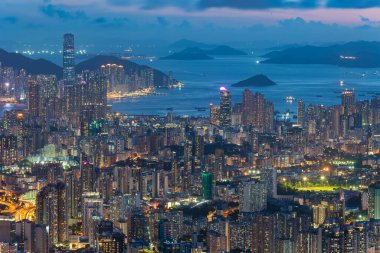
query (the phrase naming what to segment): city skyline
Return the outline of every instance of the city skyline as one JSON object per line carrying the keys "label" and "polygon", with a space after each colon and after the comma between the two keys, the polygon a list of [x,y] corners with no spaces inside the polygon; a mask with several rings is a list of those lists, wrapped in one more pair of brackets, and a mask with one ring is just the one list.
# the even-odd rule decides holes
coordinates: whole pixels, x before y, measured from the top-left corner
{"label": "city skyline", "polygon": [[177,1],[159,0],[50,0],[16,1],[4,0],[0,5],[0,134],[0,253],[316,253],[380,253],[380,54],[379,22],[380,2],[373,0],[181,0]]}

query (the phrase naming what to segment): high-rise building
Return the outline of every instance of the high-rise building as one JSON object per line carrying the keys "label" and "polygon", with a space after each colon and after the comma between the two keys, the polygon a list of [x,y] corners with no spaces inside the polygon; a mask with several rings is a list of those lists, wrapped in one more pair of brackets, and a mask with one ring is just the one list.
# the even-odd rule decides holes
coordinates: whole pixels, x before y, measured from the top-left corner
{"label": "high-rise building", "polygon": [[203,199],[208,200],[212,200],[213,198],[213,175],[210,173],[206,172],[202,174],[202,193]]}
{"label": "high-rise building", "polygon": [[373,184],[368,187],[368,217],[372,219],[380,219],[380,183],[378,182],[374,184]]}
{"label": "high-rise building", "polygon": [[33,79],[29,79],[28,82],[28,110],[30,115],[35,116],[39,116],[39,108],[40,104],[39,91],[39,86],[37,81]]}
{"label": "high-rise building", "polygon": [[63,78],[64,84],[65,86],[70,85],[74,85],[75,83],[75,58],[74,39],[74,35],[72,34],[64,34],[63,49]]}
{"label": "high-rise building", "polygon": [[355,104],[355,94],[354,90],[346,90],[342,92],[341,97],[341,104],[344,110],[344,114],[352,114],[354,110]]}
{"label": "high-rise building", "polygon": [[276,220],[274,214],[259,214],[256,218],[253,228],[253,237],[252,241],[251,252],[265,253],[276,252],[276,228],[275,230],[276,224]]}
{"label": "high-rise building", "polygon": [[273,103],[267,101],[261,93],[257,93],[253,94],[250,90],[246,89],[243,93],[242,118],[243,125],[250,126],[250,125],[256,128],[259,133],[268,133],[273,131],[274,112],[274,108]]}
{"label": "high-rise building", "polygon": [[15,228],[15,234],[17,242],[18,248],[18,249],[28,253],[34,252],[34,242],[35,238],[34,233],[35,235],[34,227],[35,229],[35,224],[32,222],[28,220],[24,220],[17,222]]}
{"label": "high-rise building", "polygon": [[112,91],[121,92],[125,91],[126,87],[125,80],[125,71],[124,66],[115,64],[107,64],[101,66],[101,72],[105,79],[106,87],[109,92],[114,92]]}
{"label": "high-rise building", "polygon": [[220,126],[220,106],[218,105],[210,104],[210,123],[216,126]]}
{"label": "high-rise building", "polygon": [[0,135],[0,164],[3,165],[7,165],[12,164],[16,162],[18,157],[17,152],[17,136],[13,135]]}
{"label": "high-rise building", "polygon": [[82,190],[81,185],[80,174],[80,170],[76,169],[74,171],[74,169],[70,171],[65,171],[64,176],[64,182],[66,183],[67,189],[67,193],[68,199],[67,203],[68,217],[71,218],[79,218],[80,208],[79,204],[80,205]]}
{"label": "high-rise building", "polygon": [[81,177],[80,175],[82,189],[82,193],[88,192],[92,192],[96,191],[97,186],[96,183],[98,176],[98,170],[93,163],[91,163],[86,161],[82,163],[81,168]]}
{"label": "high-rise building", "polygon": [[36,79],[37,83],[38,105],[38,115],[46,121],[46,120],[56,116],[57,110],[56,106],[57,88],[57,79],[55,75],[38,75]]}
{"label": "high-rise building", "polygon": [[231,126],[232,103],[231,99],[231,95],[229,91],[224,87],[221,87],[220,90],[220,124],[222,127],[226,127]]}
{"label": "high-rise building", "polygon": [[56,184],[50,184],[41,189],[37,196],[36,207],[36,223],[46,225],[48,229],[48,243],[50,249],[55,245],[61,243],[65,243],[68,238],[67,208],[66,187],[63,182],[59,182]]}
{"label": "high-rise building", "polygon": [[82,74],[81,91],[82,96],[81,103],[81,120],[82,124],[88,124],[92,121],[98,120],[104,117],[106,113],[107,107],[107,86],[106,79],[100,71],[84,71]]}
{"label": "high-rise building", "polygon": [[301,99],[298,100],[297,113],[297,120],[298,126],[299,124],[302,128],[303,127],[305,126],[305,105],[303,100]]}
{"label": "high-rise building", "polygon": [[252,112],[253,112],[253,95],[251,91],[247,89],[246,88],[243,92],[243,96],[242,113],[242,124],[247,126],[253,124],[253,116],[254,116]]}
{"label": "high-rise building", "polygon": [[97,252],[110,253],[120,253],[124,252],[124,236],[121,232],[117,231],[113,228],[113,223],[110,221],[105,220],[101,220],[97,227],[96,238],[96,246]]}
{"label": "high-rise building", "polygon": [[240,205],[239,207],[241,212],[247,212],[262,211],[267,208],[267,198],[268,194],[266,182],[258,179],[252,179],[254,180],[242,182],[242,185],[240,189],[239,200]]}
{"label": "high-rise building", "polygon": [[83,234],[89,237],[90,244],[94,243],[96,231],[96,227],[103,214],[103,201],[99,193],[95,192],[85,192],[82,196],[82,209],[81,213],[82,219],[82,230]]}

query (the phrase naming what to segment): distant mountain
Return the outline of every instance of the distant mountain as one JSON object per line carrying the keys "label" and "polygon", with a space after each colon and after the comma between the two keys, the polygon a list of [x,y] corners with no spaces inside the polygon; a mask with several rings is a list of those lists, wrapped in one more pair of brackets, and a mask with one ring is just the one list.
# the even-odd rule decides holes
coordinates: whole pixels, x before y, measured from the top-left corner
{"label": "distant mountain", "polygon": [[62,77],[62,68],[59,66],[51,62],[44,59],[37,59],[37,60],[26,57],[21,54],[15,53],[10,53],[0,48],[0,61],[2,66],[11,67],[17,69],[25,69],[27,73],[34,75],[41,74],[51,75],[49,74],[57,75],[58,79]]}
{"label": "distant mountain", "polygon": [[311,46],[294,47],[278,51],[273,51],[263,56],[266,60],[262,61],[263,63],[284,64],[326,64],[347,67],[369,68],[380,67],[380,42],[374,42],[359,41],[355,42],[350,42],[345,44],[326,46],[325,47]]}
{"label": "distant mountain", "polygon": [[259,74],[234,84],[231,85],[234,87],[260,87],[276,85],[276,83],[271,80],[266,76],[262,74]]}
{"label": "distant mountain", "polygon": [[[50,74],[55,75],[59,78],[62,78],[63,72],[61,67],[49,61],[42,59],[34,60],[20,54],[14,53],[10,53],[0,48],[0,61],[2,66],[12,67],[16,69],[25,69],[28,74],[36,75],[39,74]],[[140,65],[130,61],[126,60],[113,56],[99,55],[84,61],[76,65],[76,70],[78,73],[84,70],[94,70],[99,69],[101,65],[108,64],[108,63],[115,64],[123,65],[125,68],[127,74],[132,74],[132,73],[147,69],[150,69],[150,67],[144,65]],[[154,77],[154,84],[157,86],[167,86],[169,80],[168,76],[159,70],[153,69]]]}
{"label": "distant mountain", "polygon": [[190,47],[192,48],[187,48],[181,51],[165,57],[161,57],[160,59],[165,60],[209,60],[214,58],[208,55],[207,55],[205,51],[197,47]]}
{"label": "distant mountain", "polygon": [[193,40],[181,39],[169,45],[169,48],[179,49],[183,49],[187,48],[196,47],[205,49],[208,48],[212,48],[216,46],[217,45],[213,45],[200,42],[194,41]]}
{"label": "distant mountain", "polygon": [[231,47],[225,45],[221,45],[209,50],[205,50],[206,54],[211,55],[223,55],[225,56],[230,55],[228,56],[235,55],[247,55],[244,51],[238,50]]}
{"label": "distant mountain", "polygon": [[[114,56],[99,55],[84,61],[76,65],[76,72],[80,72],[84,70],[94,70],[99,69],[101,65],[110,64],[114,64],[123,65],[125,69],[127,74],[131,74],[139,71],[147,69],[152,69],[149,67],[144,65],[140,65],[130,61]],[[153,69],[154,77],[154,84],[157,86],[167,86],[168,80],[168,76],[159,70]]]}

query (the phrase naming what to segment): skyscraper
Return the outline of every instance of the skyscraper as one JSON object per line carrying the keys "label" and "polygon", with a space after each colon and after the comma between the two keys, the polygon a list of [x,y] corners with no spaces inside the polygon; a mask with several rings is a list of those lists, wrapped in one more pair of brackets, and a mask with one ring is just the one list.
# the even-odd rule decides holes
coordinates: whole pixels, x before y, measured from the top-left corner
{"label": "skyscraper", "polygon": [[231,120],[232,106],[231,95],[229,91],[224,87],[221,87],[220,90],[220,125],[223,127],[227,127],[231,125]]}
{"label": "skyscraper", "polygon": [[74,39],[74,35],[72,34],[64,34],[63,51],[63,77],[64,85],[74,85],[75,81],[75,60]]}
{"label": "skyscraper", "polygon": [[297,123],[302,127],[304,127],[305,123],[305,105],[303,100],[301,99],[298,100],[297,115]]}

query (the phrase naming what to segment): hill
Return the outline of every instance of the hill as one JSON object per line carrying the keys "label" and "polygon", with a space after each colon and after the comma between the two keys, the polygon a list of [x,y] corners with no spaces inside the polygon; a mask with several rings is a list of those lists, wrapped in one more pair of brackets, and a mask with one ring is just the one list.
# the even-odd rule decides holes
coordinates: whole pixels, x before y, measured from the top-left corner
{"label": "hill", "polygon": [[259,74],[234,84],[231,85],[234,87],[260,87],[276,85],[276,83],[271,80],[266,76],[261,74]]}
{"label": "hill", "polygon": [[[29,58],[20,54],[14,53],[10,53],[0,48],[0,61],[2,66],[12,67],[16,69],[25,69],[27,73],[32,75],[43,74],[56,75],[60,79],[62,78],[63,72],[61,67],[49,61],[44,59],[40,59],[36,60]],[[126,60],[113,56],[98,55],[82,62],[76,65],[76,72],[79,73],[84,70],[94,70],[99,69],[101,65],[112,63],[122,65],[126,68],[126,74],[130,75],[132,73],[147,69],[150,69],[150,67],[144,65],[140,65],[130,61]],[[159,70],[153,69],[154,77],[154,84],[157,86],[161,86],[166,87],[169,81],[169,77],[165,74]]]}
{"label": "hill", "polygon": [[25,69],[28,74],[36,75],[38,74],[55,75],[59,78],[62,78],[63,73],[61,67],[51,62],[44,59],[32,59],[17,53],[10,53],[0,48],[0,61],[2,66],[12,67],[16,69]]}
{"label": "hill", "polygon": [[[114,56],[99,55],[94,57],[77,64],[76,71],[79,72],[85,70],[94,70],[98,69],[102,65],[109,64],[114,64],[123,65],[126,71],[126,74],[131,74],[135,72],[147,69],[152,69],[149,67],[144,65],[140,65],[131,61],[119,58]],[[165,87],[168,85],[168,81],[169,77],[165,74],[159,70],[153,69],[154,77],[154,84],[157,86]]]}
{"label": "hill", "polygon": [[235,55],[247,55],[245,52],[225,45],[221,45],[209,50],[205,50],[206,54],[211,55],[223,55],[225,56],[230,55],[228,56]]}
{"label": "hill", "polygon": [[277,51],[273,51],[263,56],[264,58],[268,58],[262,62],[264,63],[285,64],[325,64],[346,67],[372,68],[376,67],[380,67],[380,42],[356,41],[358,42],[351,42],[344,44],[334,45],[322,47],[316,46],[310,46],[294,47]]}
{"label": "hill", "polygon": [[181,51],[165,57],[161,57],[160,59],[165,60],[210,60],[214,58],[208,55],[207,55],[205,51],[197,47],[190,47],[192,48],[188,48]]}

